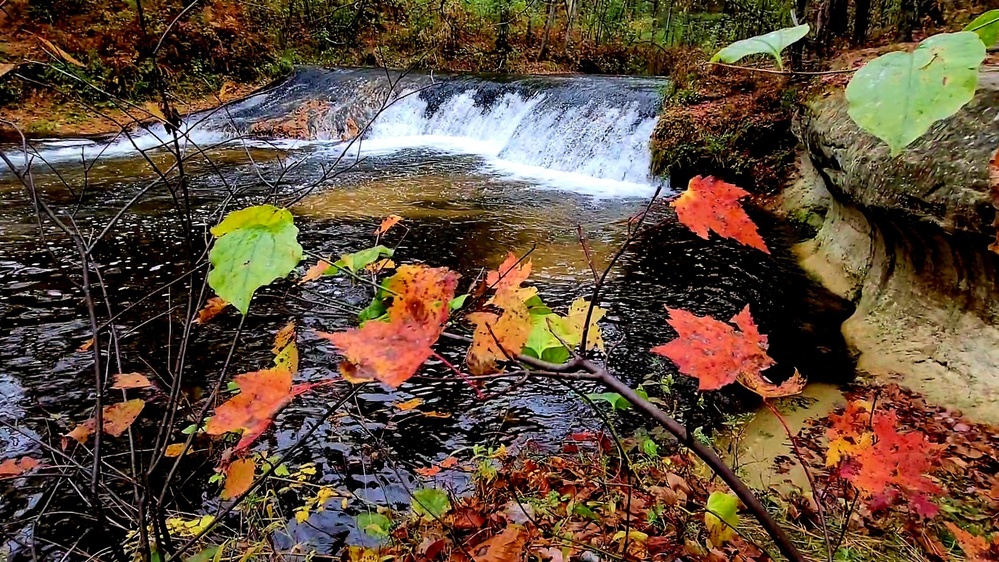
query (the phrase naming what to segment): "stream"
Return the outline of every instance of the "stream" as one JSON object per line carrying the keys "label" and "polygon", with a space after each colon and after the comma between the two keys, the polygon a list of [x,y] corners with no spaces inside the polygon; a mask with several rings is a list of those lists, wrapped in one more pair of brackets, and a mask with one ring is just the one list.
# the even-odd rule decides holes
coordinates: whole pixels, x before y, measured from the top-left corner
{"label": "stream", "polygon": [[[627,236],[628,218],[641,210],[658,187],[671,194],[669,183],[649,176],[649,142],[666,80],[617,77],[533,77],[447,76],[301,68],[287,80],[221,110],[188,117],[183,127],[190,140],[184,150],[196,154],[187,169],[197,243],[219,219],[218,206],[232,194],[234,209],[273,196],[291,202],[302,245],[312,255],[333,256],[370,246],[380,220],[393,212],[405,220],[385,240],[400,244],[395,261],[447,266],[462,274],[462,291],[483,267],[496,268],[508,252],[532,252],[533,280],[544,300],[558,312],[593,290],[593,277],[578,241],[577,225],[582,225],[600,267]],[[793,232],[764,213],[751,211],[774,253],[771,257],[726,241],[697,239],[661,207],[653,213],[657,228],[636,243],[613,272],[599,305],[608,310],[603,327],[610,368],[634,384],[672,374],[675,415],[690,427],[714,427],[728,414],[754,405],[739,391],[712,393],[699,402],[694,384],[646,351],[674,336],[665,323],[665,305],[728,319],[748,303],[763,332],[770,334],[776,373],[798,370],[815,379],[843,381],[851,370],[837,327],[850,311],[808,282],[789,253]],[[445,383],[411,382],[396,391],[368,385],[341,414],[326,420],[290,463],[316,462],[319,482],[355,495],[344,510],[338,504],[299,523],[292,518],[276,539],[282,549],[302,542],[324,554],[370,540],[356,529],[353,517],[372,503],[405,510],[410,490],[423,484],[413,471],[453,455],[466,461],[474,444],[555,452],[571,433],[600,429],[601,422],[576,395],[555,383],[530,384],[508,391],[502,383],[487,384],[485,401],[454,375]],[[161,187],[143,191],[155,177],[135,147],[150,149],[149,158],[169,168],[171,158],[156,148],[167,136],[155,125],[128,138],[35,140],[34,180],[42,197],[61,213],[71,213],[83,233],[94,237],[133,197],[138,199],[94,252],[114,312],[132,307],[116,321],[126,372],[146,372],[176,358],[176,321],[183,312],[179,289],[162,287],[184,273],[190,247],[172,194]],[[72,245],[46,223],[42,237],[24,187],[0,163],[0,416],[29,435],[55,444],[69,422],[87,419],[93,400],[92,354],[76,351],[90,337],[86,309],[76,286],[78,258]],[[336,362],[329,343],[312,332],[346,329],[371,295],[342,277],[302,285],[283,280],[257,293],[236,350],[229,375],[267,367],[274,333],[291,318],[298,320],[302,367],[295,382],[319,381],[335,376]],[[28,521],[42,509],[43,486],[13,487],[0,481],[0,516],[9,552],[25,556],[22,542],[64,536],[72,518],[53,516],[33,534]],[[232,309],[197,329],[190,349],[189,390],[196,396],[219,372],[241,319]],[[296,440],[349,385],[339,383],[303,395],[286,408],[254,448],[278,453]],[[182,487],[179,503],[204,512],[217,506],[218,487],[206,485],[211,461],[195,455],[181,466],[193,478]],[[0,426],[0,446],[5,458],[41,452],[30,437]],[[466,473],[444,470],[436,483],[460,491],[468,484]],[[438,351],[456,365],[462,360],[460,348],[443,343]],[[415,397],[424,401],[417,409],[402,411],[393,405]],[[446,377],[451,372],[432,360],[425,373]],[[642,422],[621,414],[625,429]],[[16,147],[0,147],[19,163]],[[359,127],[360,142],[344,142]],[[102,299],[97,313],[108,318]],[[308,256],[298,271],[316,261]]]}

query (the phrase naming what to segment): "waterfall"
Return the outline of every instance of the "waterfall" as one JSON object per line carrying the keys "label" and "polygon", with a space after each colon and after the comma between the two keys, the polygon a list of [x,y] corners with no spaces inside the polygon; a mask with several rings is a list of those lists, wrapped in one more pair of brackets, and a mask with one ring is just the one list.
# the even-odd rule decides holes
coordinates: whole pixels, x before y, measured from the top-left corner
{"label": "waterfall", "polygon": [[[229,140],[252,137],[258,145],[294,149],[320,145],[324,151],[340,154],[345,150],[373,156],[413,148],[479,155],[488,170],[557,187],[568,185],[599,195],[646,195],[660,181],[650,176],[650,140],[660,107],[662,79],[584,76],[530,77],[494,79],[477,76],[440,76],[359,69],[329,70],[303,66],[288,80],[223,109],[191,115],[182,127],[190,142],[202,148]],[[37,154],[49,162],[132,155],[137,147],[144,149],[160,146],[168,138],[160,125],[106,142],[40,143]],[[364,131],[357,143],[344,142],[359,130]]]}

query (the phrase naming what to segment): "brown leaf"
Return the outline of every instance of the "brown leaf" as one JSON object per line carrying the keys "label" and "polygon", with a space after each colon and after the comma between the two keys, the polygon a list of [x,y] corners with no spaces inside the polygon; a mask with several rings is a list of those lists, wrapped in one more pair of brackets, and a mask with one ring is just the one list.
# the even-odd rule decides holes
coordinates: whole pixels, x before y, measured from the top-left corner
{"label": "brown leaf", "polygon": [[145,405],[145,401],[141,399],[134,399],[104,407],[103,413],[103,426],[104,432],[116,437],[121,436],[132,424],[138,417]]}
{"label": "brown leaf", "polygon": [[64,61],[79,67],[85,67],[85,65],[68,53],[58,47],[51,42],[41,37],[37,37],[44,47],[48,49],[53,56]]}
{"label": "brown leaf", "polygon": [[753,372],[741,373],[737,379],[740,384],[762,397],[766,399],[784,397],[799,394],[805,387],[806,381],[799,371],[796,369],[793,376],[782,383],[778,385],[772,383],[763,378],[759,373]]}
{"label": "brown leaf", "polygon": [[229,303],[220,297],[212,297],[207,302],[204,308],[199,311],[197,317],[194,322],[196,324],[205,324],[224,310],[229,304]]}
{"label": "brown leaf", "polygon": [[414,409],[422,404],[425,401],[421,398],[414,398],[409,400],[402,402],[394,404],[396,408],[402,411],[408,411]]}
{"label": "brown leaf", "polygon": [[25,456],[15,459],[13,458],[7,459],[0,464],[0,478],[3,478],[19,476],[32,469],[41,465],[41,461],[32,457]]}
{"label": "brown leaf", "polygon": [[150,387],[151,383],[147,377],[139,373],[115,374],[112,388],[121,390],[128,389],[137,389]]}
{"label": "brown leaf", "polygon": [[8,63],[2,63],[0,66],[0,77],[1,77],[15,69],[17,66],[16,64]]}
{"label": "brown leaf", "polygon": [[506,528],[499,534],[488,539],[476,547],[476,551],[481,554],[474,556],[474,562],[521,562],[526,540],[526,534],[522,526],[514,524],[508,524]]}
{"label": "brown leaf", "polygon": [[240,496],[250,488],[254,480],[255,472],[256,467],[251,457],[234,461],[227,467],[224,487],[220,497],[224,500],[228,500]]}

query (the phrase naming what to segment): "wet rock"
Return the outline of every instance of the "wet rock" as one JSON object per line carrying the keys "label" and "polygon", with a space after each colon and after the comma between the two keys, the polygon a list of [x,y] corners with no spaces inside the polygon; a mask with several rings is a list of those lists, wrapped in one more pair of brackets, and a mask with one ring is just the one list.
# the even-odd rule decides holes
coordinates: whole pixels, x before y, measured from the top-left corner
{"label": "wet rock", "polygon": [[995,236],[988,164],[999,145],[999,73],[984,73],[975,99],[955,116],[936,125],[898,157],[890,157],[887,145],[860,130],[849,118],[842,92],[811,103],[800,121],[799,134],[805,148],[799,181],[783,195],[784,209],[792,216],[802,216],[818,231],[813,239],[797,248],[803,266],[836,293],[857,303],[857,310],[842,326],[847,343],[859,353],[858,367],[873,374],[893,377],[938,402],[960,408],[977,420],[999,423],[999,292],[996,285],[998,259],[987,247]]}

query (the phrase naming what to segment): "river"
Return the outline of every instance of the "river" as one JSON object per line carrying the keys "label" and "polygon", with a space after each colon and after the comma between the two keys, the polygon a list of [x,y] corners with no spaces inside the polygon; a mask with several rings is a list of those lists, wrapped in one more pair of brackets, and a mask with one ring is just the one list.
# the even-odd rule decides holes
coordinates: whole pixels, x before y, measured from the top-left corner
{"label": "river", "polygon": [[[221,203],[232,195],[236,207],[269,199],[291,202],[302,244],[311,255],[334,256],[369,246],[381,218],[393,213],[403,217],[405,227],[387,240],[400,242],[396,261],[422,261],[459,270],[467,284],[483,267],[496,267],[508,252],[531,252],[535,283],[546,302],[557,309],[592,291],[593,278],[578,241],[577,225],[582,225],[600,266],[627,235],[628,218],[641,210],[658,187],[671,194],[669,183],[649,176],[649,140],[666,80],[616,77],[524,77],[448,76],[302,68],[287,80],[224,109],[189,117],[184,124],[194,240],[183,235],[184,217],[176,212],[175,196],[160,186],[145,190],[156,177],[135,148],[149,149],[149,159],[169,168],[172,159],[156,147],[166,136],[159,125],[116,139],[43,139],[32,142],[34,179],[43,198],[64,217],[71,215],[86,236],[97,236],[124,205],[129,209],[94,251],[113,311],[129,310],[116,320],[127,371],[150,372],[174,359],[182,291],[175,287],[160,289],[185,271],[189,252],[203,246]],[[822,378],[842,378],[847,365],[835,327],[847,311],[831,302],[798,272],[787,248],[794,234],[762,213],[753,212],[774,252],[773,258],[720,240],[702,241],[674,223],[665,208],[653,213],[659,225],[624,256],[599,304],[609,310],[602,330],[611,350],[607,363],[631,383],[676,376],[672,400],[677,416],[691,427],[716,425],[746,397],[739,393],[715,393],[699,404],[691,383],[646,351],[669,338],[664,305],[728,318],[747,304],[771,340],[778,367]],[[321,482],[353,492],[361,500],[403,509],[420,479],[412,472],[454,454],[464,458],[474,443],[555,450],[568,434],[600,427],[600,422],[575,395],[558,386],[530,384],[507,392],[498,383],[484,390],[498,394],[485,402],[457,378],[447,383],[410,383],[395,391],[373,387],[356,397],[345,415],[328,419],[293,462],[316,462]],[[75,351],[90,337],[86,309],[76,286],[79,262],[69,241],[46,222],[42,236],[25,190],[8,171],[0,168],[0,415],[32,437],[55,443],[68,422],[87,419],[92,401],[92,355]],[[328,379],[337,369],[328,344],[311,333],[347,328],[370,295],[342,278],[303,285],[281,281],[259,293],[246,322],[230,373],[257,370],[270,360],[271,335],[292,317],[299,322],[302,356],[301,382]],[[361,502],[328,510],[302,523],[290,522],[279,542],[285,546],[304,541],[325,553],[364,539],[352,524]],[[189,354],[192,397],[220,371],[240,318],[231,311],[197,328]],[[292,442],[348,386],[344,383],[307,394],[290,405],[255,447],[277,452]],[[31,543],[29,522],[50,492],[40,485],[4,490],[0,508],[6,535]],[[206,485],[211,461],[202,458],[184,465],[190,472],[178,504],[189,509],[210,508],[217,490]],[[29,436],[0,427],[0,444],[8,457],[41,452]],[[74,527],[69,516],[50,515],[39,525],[39,536]],[[417,396],[425,401],[417,410],[402,412],[391,405]],[[461,490],[466,476],[445,471],[441,481]],[[461,351],[443,344],[441,354],[458,364]],[[445,375],[449,372],[431,363],[427,372]],[[342,140],[358,130],[363,134],[354,143]],[[104,299],[99,299],[98,314],[107,319]]]}

